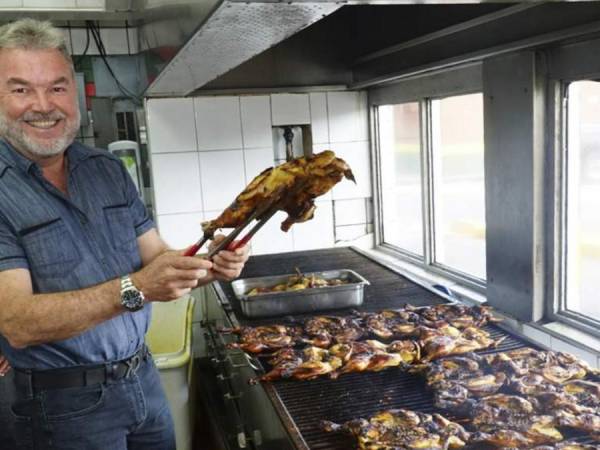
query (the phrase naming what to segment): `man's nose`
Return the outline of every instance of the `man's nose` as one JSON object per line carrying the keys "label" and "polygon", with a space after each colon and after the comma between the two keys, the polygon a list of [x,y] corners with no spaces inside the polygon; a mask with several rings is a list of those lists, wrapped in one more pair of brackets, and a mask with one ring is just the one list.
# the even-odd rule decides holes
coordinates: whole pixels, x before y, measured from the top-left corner
{"label": "man's nose", "polygon": [[48,95],[45,91],[36,91],[32,108],[33,110],[41,112],[50,112],[53,108],[52,104]]}

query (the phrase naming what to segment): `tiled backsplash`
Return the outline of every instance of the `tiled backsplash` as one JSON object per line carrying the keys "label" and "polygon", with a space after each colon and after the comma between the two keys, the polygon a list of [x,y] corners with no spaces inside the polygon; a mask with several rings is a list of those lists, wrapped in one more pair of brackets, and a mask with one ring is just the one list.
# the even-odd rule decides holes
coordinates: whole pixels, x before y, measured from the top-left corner
{"label": "tiled backsplash", "polygon": [[334,91],[305,94],[276,94],[268,95],[149,99],[146,110],[156,218],[161,235],[173,247],[182,248],[195,242],[201,235],[200,221],[215,218],[256,175],[274,164],[273,126],[311,124],[314,152],[330,149],[350,163],[358,184],[344,180],[329,193],[317,199],[315,217],[309,222],[294,225],[287,234],[278,229],[286,215],[279,213],[253,238],[253,254],[260,254],[331,247],[338,243],[364,235],[369,228],[371,202],[367,200],[372,196],[368,131],[367,100],[365,92]]}

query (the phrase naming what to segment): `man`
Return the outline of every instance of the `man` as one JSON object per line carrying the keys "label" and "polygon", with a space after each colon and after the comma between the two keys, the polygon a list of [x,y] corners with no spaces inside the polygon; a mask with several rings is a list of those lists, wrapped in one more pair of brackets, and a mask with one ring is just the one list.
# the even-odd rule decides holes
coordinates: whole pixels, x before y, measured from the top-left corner
{"label": "man", "polygon": [[0,27],[0,287],[0,351],[14,369],[17,400],[11,407],[16,419],[16,433],[19,449],[161,449],[175,449],[172,421],[156,369],[143,343],[153,301],[170,301],[216,279],[232,279],[238,276],[248,256],[248,248],[221,252],[210,261],[169,250],[156,231],[122,163],[107,152],[90,149],[73,141],[80,125],[73,68],[62,34],[48,23],[26,19]]}

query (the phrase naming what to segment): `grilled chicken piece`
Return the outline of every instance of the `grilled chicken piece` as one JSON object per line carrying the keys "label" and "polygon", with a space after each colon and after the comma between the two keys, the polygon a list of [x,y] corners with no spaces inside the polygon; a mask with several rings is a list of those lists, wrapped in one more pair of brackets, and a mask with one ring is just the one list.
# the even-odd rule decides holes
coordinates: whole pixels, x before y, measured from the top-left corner
{"label": "grilled chicken piece", "polygon": [[327,421],[322,422],[322,426],[325,431],[342,431],[350,433],[356,437],[360,449],[367,450],[415,450],[420,449],[435,450],[456,449],[464,447],[469,438],[469,434],[458,424],[450,421],[438,414],[429,415],[402,409],[398,409],[380,412],[369,420],[363,419],[356,419],[340,425]]}
{"label": "grilled chicken piece", "polygon": [[467,415],[472,406],[470,400],[478,397],[482,397],[497,393],[504,385],[506,381],[506,376],[501,372],[494,374],[490,374],[459,380],[445,381],[441,381],[435,384],[434,399],[435,405],[439,408],[458,413]]}
{"label": "grilled chicken piece", "polygon": [[572,355],[560,352],[544,351],[538,351],[528,348],[490,355],[486,357],[488,364],[495,369],[503,371],[509,375],[513,375],[522,376],[533,373],[542,375],[548,382],[559,385],[571,380],[582,379],[589,375],[595,375],[596,371],[583,361]]}
{"label": "grilled chicken piece", "polygon": [[[269,362],[273,367],[271,371],[257,379],[261,381],[272,381],[282,379],[310,380],[326,374],[331,373],[337,369],[343,364],[340,358],[330,354],[328,350],[312,346],[301,351],[292,349],[284,349],[276,354]],[[258,380],[252,379],[250,383],[255,384]]]}
{"label": "grilled chicken piece", "polygon": [[349,317],[323,316],[316,316],[306,321],[304,325],[304,330],[308,337],[303,340],[308,344],[326,348],[335,343],[345,343],[355,341],[361,339],[364,335],[364,331],[355,318]]}
{"label": "grilled chicken piece", "polygon": [[[472,327],[464,329],[458,335],[442,333],[438,334],[430,332],[425,334],[420,340],[423,356],[423,361],[431,361],[443,357],[452,355],[468,353],[476,350],[480,350],[499,345],[504,339],[495,340],[490,337],[488,333],[483,330]],[[443,330],[457,330],[455,327],[445,326]]]}
{"label": "grilled chicken piece", "polygon": [[481,327],[490,322],[496,322],[501,321],[492,316],[490,307],[482,306],[469,306],[461,304],[440,304],[421,309],[412,307],[407,304],[407,309],[416,311],[422,318],[431,323],[440,322],[444,322],[460,329],[472,327]]}
{"label": "grilled chicken piece", "polygon": [[472,423],[480,432],[473,437],[474,441],[487,443],[502,447],[528,448],[532,446],[537,445],[559,442],[563,440],[563,436],[556,428],[557,423],[555,417],[549,416],[535,415],[534,405],[522,397],[498,394],[471,402],[473,406],[471,412],[473,419]]}
{"label": "grilled chicken piece", "polygon": [[457,356],[445,358],[425,364],[421,367],[416,367],[415,372],[425,370],[426,381],[429,386],[433,386],[442,381],[449,381],[467,379],[480,376],[484,374],[480,367],[480,357],[473,353],[462,356]]}
{"label": "grilled chicken piece", "polygon": [[382,339],[386,340],[394,338],[399,339],[418,335],[420,317],[417,313],[403,309],[398,310],[386,310],[373,314],[367,314],[365,318],[366,327],[368,332]]}
{"label": "grilled chicken piece", "polygon": [[294,346],[298,341],[302,333],[302,328],[297,326],[269,325],[270,326],[248,327],[242,327],[221,331],[234,333],[240,335],[240,342],[236,343],[231,343],[226,346],[229,348],[239,348],[250,353],[259,353],[271,351]]}
{"label": "grilled chicken piece", "polygon": [[519,377],[512,377],[509,381],[509,391],[525,396],[535,396],[547,393],[558,392],[562,390],[561,386],[551,382],[541,375],[536,373],[532,373]]}
{"label": "grilled chicken piece", "polygon": [[353,342],[346,344],[339,344],[334,346],[329,350],[332,354],[342,359],[344,363],[342,367],[337,371],[331,374],[331,378],[336,378],[340,375],[346,373],[369,371],[380,371],[389,367],[402,367],[407,365],[418,359],[420,355],[418,344],[412,341],[395,341],[387,345],[375,340],[369,340],[362,342]]}
{"label": "grilled chicken piece", "polygon": [[229,207],[222,212],[216,219],[202,223],[203,230],[206,236],[212,236],[218,228],[234,228],[243,223],[253,212],[257,208],[263,207],[273,201],[276,209],[285,211],[288,215],[280,228],[286,232],[293,224],[310,220],[313,216],[315,208],[314,199],[327,192],[344,177],[355,182],[351,169],[345,161],[336,157],[332,151],[327,150],[309,157],[303,157],[295,159],[275,167],[266,169],[251,181],[249,185],[240,193]]}
{"label": "grilled chicken piece", "polygon": [[600,412],[600,383],[582,380],[575,380],[566,383],[563,385],[564,391],[574,397],[579,405],[585,406],[594,409],[598,415]]}

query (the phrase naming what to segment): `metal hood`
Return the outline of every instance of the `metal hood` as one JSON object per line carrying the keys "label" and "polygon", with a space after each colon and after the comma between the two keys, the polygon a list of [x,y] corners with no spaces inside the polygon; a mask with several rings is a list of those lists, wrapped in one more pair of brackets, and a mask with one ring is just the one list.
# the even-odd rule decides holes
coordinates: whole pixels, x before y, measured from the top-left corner
{"label": "metal hood", "polygon": [[[188,40],[156,77],[147,89],[145,95],[149,97],[164,96],[185,96],[260,53],[273,46],[340,8],[343,4],[330,1],[295,1],[283,3],[278,1],[230,0],[205,1],[202,10],[192,9],[199,14],[194,18],[186,17],[186,23],[192,20],[200,24]],[[140,31],[142,36],[149,33],[149,27],[154,26],[152,22],[143,25]]]}

